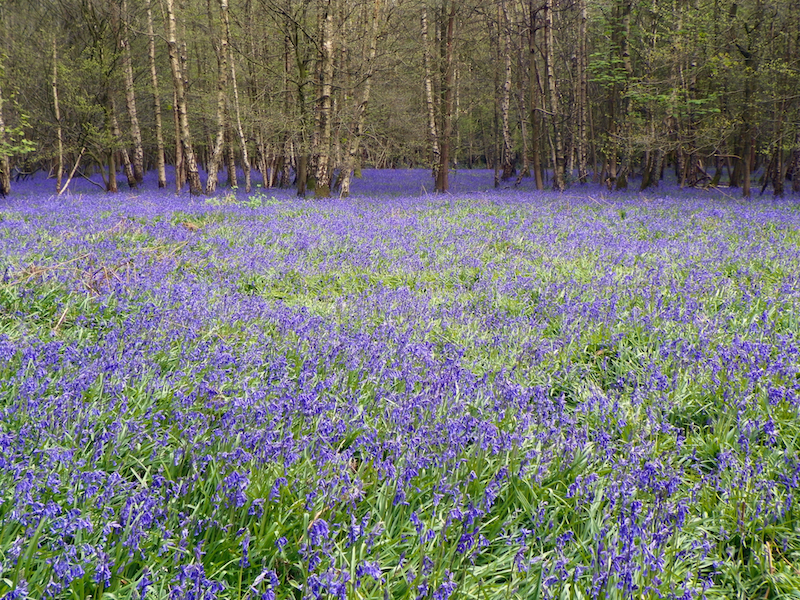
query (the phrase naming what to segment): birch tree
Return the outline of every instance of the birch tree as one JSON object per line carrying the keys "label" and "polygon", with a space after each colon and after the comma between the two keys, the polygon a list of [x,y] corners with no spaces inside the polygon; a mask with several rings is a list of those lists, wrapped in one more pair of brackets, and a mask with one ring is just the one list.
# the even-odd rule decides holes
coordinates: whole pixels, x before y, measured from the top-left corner
{"label": "birch tree", "polygon": [[178,41],[174,0],[164,0],[167,14],[167,45],[172,73],[175,96],[175,101],[180,137],[180,143],[191,195],[199,195],[203,193],[197,164],[193,148],[188,113],[184,80],[186,76],[181,67],[180,50]]}

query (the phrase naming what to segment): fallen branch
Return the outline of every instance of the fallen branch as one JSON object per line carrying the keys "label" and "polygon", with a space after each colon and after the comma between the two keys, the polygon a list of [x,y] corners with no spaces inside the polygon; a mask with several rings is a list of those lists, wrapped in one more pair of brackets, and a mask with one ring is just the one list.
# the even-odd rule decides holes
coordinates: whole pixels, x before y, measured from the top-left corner
{"label": "fallen branch", "polygon": [[87,148],[83,147],[68,178],[66,182],[63,186],[57,193],[58,197],[59,196],[66,191],[68,187],[74,176],[74,175],[78,168],[81,159]]}

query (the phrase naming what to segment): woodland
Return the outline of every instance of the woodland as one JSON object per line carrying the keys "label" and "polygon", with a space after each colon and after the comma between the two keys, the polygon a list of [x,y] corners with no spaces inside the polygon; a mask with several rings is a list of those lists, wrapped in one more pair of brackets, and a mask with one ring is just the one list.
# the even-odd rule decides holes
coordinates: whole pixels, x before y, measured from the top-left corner
{"label": "woodland", "polygon": [[[429,167],[434,190],[447,192],[452,168],[494,168],[496,185],[532,177],[537,188],[558,190],[591,180],[615,189],[655,187],[668,173],[681,187],[726,185],[742,194],[800,192],[800,73],[800,7],[794,0],[645,0],[144,0],[0,0],[0,191],[9,195],[15,181],[46,171],[57,194],[65,191],[71,179],[101,172],[107,192],[140,185],[147,170],[157,170],[159,187],[189,188],[193,194],[214,193],[224,172],[232,187],[295,187],[298,195],[348,196],[352,176],[367,167]],[[175,166],[175,181],[167,181],[165,165]]]}

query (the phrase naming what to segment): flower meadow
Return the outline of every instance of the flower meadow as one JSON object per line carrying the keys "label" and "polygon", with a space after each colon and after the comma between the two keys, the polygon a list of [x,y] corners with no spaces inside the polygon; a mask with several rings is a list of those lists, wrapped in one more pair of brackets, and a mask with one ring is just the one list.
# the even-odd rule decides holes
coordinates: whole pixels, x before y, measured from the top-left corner
{"label": "flower meadow", "polygon": [[614,195],[576,187],[562,195],[518,190],[483,191],[459,174],[465,189],[451,195],[427,195],[408,174],[371,171],[356,198],[320,202],[262,192],[202,199],[151,190],[108,196],[88,190],[55,199],[33,183],[0,205],[0,598],[262,600],[277,598],[420,599],[581,598],[800,598],[800,327],[800,204],[795,200],[741,200],[709,191]]}

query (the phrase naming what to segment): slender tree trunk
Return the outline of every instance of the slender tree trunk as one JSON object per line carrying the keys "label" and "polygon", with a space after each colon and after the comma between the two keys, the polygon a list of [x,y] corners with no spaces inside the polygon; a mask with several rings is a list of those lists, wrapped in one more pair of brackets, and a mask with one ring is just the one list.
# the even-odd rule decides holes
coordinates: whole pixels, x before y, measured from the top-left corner
{"label": "slender tree trunk", "polygon": [[363,84],[360,101],[356,108],[353,130],[348,143],[347,153],[342,171],[342,176],[340,193],[343,198],[349,196],[351,176],[359,149],[368,105],[370,97],[371,87],[377,50],[377,40],[382,11],[383,0],[374,0],[374,7],[368,45],[367,69]]}
{"label": "slender tree trunk", "polygon": [[120,147],[119,154],[121,156],[124,170],[129,188],[133,189],[137,187],[137,182],[130,157],[127,150],[121,140],[121,132],[116,112],[116,104],[112,96],[110,102],[109,111],[111,123],[111,129],[112,137],[116,144]]}
{"label": "slender tree trunk", "polygon": [[587,183],[587,176],[588,114],[588,73],[587,20],[587,0],[579,0],[579,28],[578,35],[579,39],[578,60],[578,125],[577,144],[578,178],[581,184]]}
{"label": "slender tree trunk", "polygon": [[[242,155],[242,162],[244,170],[245,180],[245,189],[246,193],[250,193],[251,189],[251,167],[245,134],[242,124],[240,102],[236,74],[235,59],[232,46],[229,45],[230,57],[229,55],[230,72],[234,103],[234,110],[236,118],[236,130]],[[226,36],[230,41],[230,26],[228,12],[223,13],[223,26],[226,32]],[[232,147],[230,152],[233,153]]]}
{"label": "slender tree trunk", "polygon": [[558,122],[559,108],[557,83],[554,68],[554,45],[553,0],[545,0],[544,8],[545,14],[545,34],[546,38],[545,51],[545,65],[547,85],[550,101],[550,109],[553,128],[553,164],[554,168],[553,189],[557,191],[565,190],[564,173],[564,164],[563,147],[560,122]]}
{"label": "slender tree trunk", "polygon": [[504,77],[500,101],[500,106],[503,142],[502,161],[502,174],[501,179],[506,182],[515,174],[515,163],[513,155],[513,145],[510,128],[510,102],[512,79],[512,52],[510,27],[511,27],[506,0],[501,0],[498,6],[498,20],[499,32],[503,39],[504,63]]}
{"label": "slender tree trunk", "polygon": [[[106,191],[112,193],[118,192],[118,186],[116,177],[117,166],[116,157],[117,151],[113,148],[108,148],[107,161],[108,175],[105,181],[106,185]],[[113,106],[109,98],[105,98],[105,130],[107,135],[107,139],[114,140],[116,139],[113,123],[114,122],[113,113]]]}
{"label": "slender tree trunk", "polygon": [[[208,165],[208,171],[205,190],[206,194],[213,194],[216,190],[218,179],[218,172],[222,161],[227,124],[226,120],[227,106],[228,48],[227,30],[224,26],[220,29],[219,44],[217,51],[217,63],[218,67],[217,82],[216,115],[217,131]],[[219,0],[220,13],[227,15],[228,7],[228,0]],[[208,18],[211,19],[211,13]]]}
{"label": "slender tree trunk", "polygon": [[175,178],[176,192],[180,193],[186,182],[186,171],[181,140],[180,117],[177,99],[177,93],[173,88],[173,114],[174,126],[176,145],[175,149],[176,153],[175,162]]}
{"label": "slender tree trunk", "polygon": [[202,195],[202,188],[197,164],[193,148],[188,116],[184,79],[185,75],[182,71],[180,62],[179,51],[176,29],[176,20],[174,8],[174,0],[166,0],[167,16],[167,43],[174,84],[180,131],[180,142],[183,152],[183,157],[190,188],[191,195]]}
{"label": "slender tree trunk", "polygon": [[144,156],[141,131],[138,116],[135,95],[133,67],[130,48],[129,27],[127,9],[127,0],[122,0],[122,13],[124,21],[120,43],[122,50],[122,60],[126,100],[131,126],[131,135],[134,147],[133,158],[133,171],[136,183],[142,183],[144,175]]}
{"label": "slender tree trunk", "polygon": [[530,0],[529,5],[530,16],[529,31],[529,52],[530,56],[529,77],[531,108],[530,114],[531,120],[531,160],[533,168],[536,190],[544,190],[544,182],[540,150],[541,145],[540,120],[539,108],[540,110],[539,75],[536,60],[536,55],[538,48],[536,43],[537,21],[537,9],[534,5],[534,0]]}
{"label": "slender tree trunk", "polygon": [[63,134],[58,92],[58,70],[57,43],[55,35],[53,37],[53,58],[52,85],[54,106],[54,110],[57,126],[57,155],[56,190],[57,194],[61,194],[64,168]]}
{"label": "slender tree trunk", "polygon": [[11,178],[9,157],[3,146],[7,143],[6,136],[6,129],[3,114],[3,103],[2,90],[0,87],[0,195],[4,196],[10,194],[11,190]]}
{"label": "slender tree trunk", "polygon": [[436,114],[432,76],[432,60],[429,43],[427,7],[423,6],[421,21],[421,31],[423,48],[424,78],[425,96],[428,121],[428,135],[431,152],[432,175],[436,181],[440,159],[440,150]]}
{"label": "slender tree trunk", "polygon": [[334,12],[331,0],[320,0],[322,13],[320,49],[321,47],[320,82],[320,92],[317,110],[317,132],[316,165],[315,177],[316,181],[315,196],[320,199],[330,197],[331,178],[330,155],[332,128],[332,95],[334,72],[334,60],[335,44],[333,22]]}
{"label": "slender tree trunk", "polygon": [[235,160],[235,151],[233,143],[233,137],[231,129],[229,127],[226,131],[227,164],[228,186],[233,189],[238,188],[238,179]]}
{"label": "slender tree trunk", "polygon": [[166,178],[164,148],[163,129],[158,80],[156,65],[156,46],[152,13],[151,0],[146,0],[147,24],[147,30],[149,42],[149,60],[153,97],[153,103],[155,123],[156,142],[157,146],[156,153],[156,159],[158,179],[158,188],[166,188]]}
{"label": "slender tree trunk", "polygon": [[792,170],[792,191],[795,193],[800,193],[800,130],[797,134],[795,142],[795,146]]}
{"label": "slender tree trunk", "polygon": [[[440,159],[435,188],[437,192],[443,193],[449,191],[449,175],[452,129],[454,73],[454,45],[456,0],[450,0],[443,43],[445,44],[445,59],[443,79],[442,83],[443,91],[442,124],[442,133]],[[447,13],[443,10],[443,15]]]}

